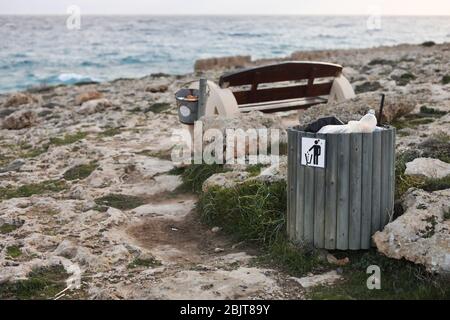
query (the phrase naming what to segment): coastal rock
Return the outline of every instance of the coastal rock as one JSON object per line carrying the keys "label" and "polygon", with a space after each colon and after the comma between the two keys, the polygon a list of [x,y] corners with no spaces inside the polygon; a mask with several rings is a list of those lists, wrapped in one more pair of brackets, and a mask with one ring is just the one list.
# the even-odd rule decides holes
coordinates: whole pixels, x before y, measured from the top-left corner
{"label": "coastal rock", "polygon": [[33,126],[37,123],[38,116],[37,116],[36,112],[27,110],[20,110],[22,111],[17,111],[13,113],[7,117],[3,120],[2,126],[4,129],[17,130]]}
{"label": "coastal rock", "polygon": [[331,271],[326,273],[317,275],[303,277],[301,278],[291,277],[291,279],[295,281],[301,285],[305,289],[313,287],[320,285],[330,285],[343,278],[341,277],[343,276],[339,275],[336,271]]}
{"label": "coastal rock", "polygon": [[417,189],[412,189],[404,196],[402,204],[405,210],[404,214],[386,226],[383,231],[377,232],[373,237],[374,242],[380,252],[391,258],[400,259],[404,258],[415,263],[424,265],[428,271],[432,272],[445,273],[450,272],[450,221],[448,215],[449,209],[450,189],[430,193]]}
{"label": "coastal rock", "polygon": [[231,57],[210,58],[204,59],[200,59],[195,62],[194,69],[196,71],[205,71],[215,69],[229,69],[237,67],[243,67],[251,64],[251,56],[229,56]]}
{"label": "coastal rock", "polygon": [[0,167],[0,173],[10,172],[19,170],[25,163],[26,162],[22,159],[17,159],[13,161],[6,166],[4,167]]}
{"label": "coastal rock", "polygon": [[279,162],[272,165],[267,168],[263,169],[262,170],[259,176],[258,176],[254,179],[261,181],[267,182],[286,181],[287,173],[287,156],[280,156],[279,158]]}
{"label": "coastal rock", "polygon": [[163,93],[167,91],[168,90],[168,86],[166,85],[160,85],[158,86],[150,86],[146,88],[147,93],[148,92],[155,93]]}
{"label": "coastal rock", "polygon": [[79,94],[75,99],[75,104],[77,105],[81,105],[86,102],[92,100],[97,100],[103,98],[103,94],[101,92],[95,91],[89,91],[91,92],[87,92]]}
{"label": "coastal rock", "polygon": [[78,109],[78,113],[82,114],[83,115],[88,115],[96,113],[105,111],[106,109],[111,107],[112,105],[110,101],[106,99],[94,99],[96,100],[91,100],[83,103],[81,107]]}
{"label": "coastal rock", "polygon": [[416,176],[420,176],[428,178],[440,179],[450,175],[450,164],[444,162],[438,159],[426,158],[417,158],[412,161],[407,163],[405,173],[407,175]]}
{"label": "coastal rock", "polygon": [[233,171],[229,172],[215,174],[210,177],[203,183],[202,188],[202,192],[206,192],[212,188],[216,187],[225,188],[231,188],[246,180],[249,176],[249,172],[240,172]]}
{"label": "coastal rock", "polygon": [[7,101],[3,104],[4,109],[5,108],[14,107],[12,108],[17,107],[25,104],[40,103],[41,101],[40,97],[33,96],[29,94],[21,93],[15,93],[8,97]]}

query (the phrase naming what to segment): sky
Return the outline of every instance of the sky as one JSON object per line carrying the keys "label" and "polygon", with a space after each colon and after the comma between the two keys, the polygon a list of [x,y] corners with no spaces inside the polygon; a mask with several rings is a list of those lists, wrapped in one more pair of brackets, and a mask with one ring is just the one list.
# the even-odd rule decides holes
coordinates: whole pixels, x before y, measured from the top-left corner
{"label": "sky", "polygon": [[83,14],[198,14],[285,14],[346,15],[365,15],[370,14],[374,11],[378,11],[384,15],[450,15],[450,0],[0,0],[0,14],[66,14],[67,8],[72,5],[78,6]]}

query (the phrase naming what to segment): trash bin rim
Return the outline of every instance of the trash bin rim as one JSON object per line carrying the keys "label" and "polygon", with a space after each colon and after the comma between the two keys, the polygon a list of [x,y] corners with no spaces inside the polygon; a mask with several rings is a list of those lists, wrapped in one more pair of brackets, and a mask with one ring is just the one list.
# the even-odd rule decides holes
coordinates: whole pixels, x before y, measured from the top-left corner
{"label": "trash bin rim", "polygon": [[[344,133],[318,133],[310,132],[302,130],[306,125],[302,126],[301,125],[297,125],[295,126],[291,126],[287,128],[288,133],[289,132],[294,132],[305,133],[315,135],[325,136],[338,135],[346,135],[365,134],[371,134],[379,132],[383,132],[381,131],[374,131],[369,133],[365,132]],[[397,129],[393,126],[387,125],[380,125],[382,126],[378,126],[388,131],[392,130],[396,130]]]}

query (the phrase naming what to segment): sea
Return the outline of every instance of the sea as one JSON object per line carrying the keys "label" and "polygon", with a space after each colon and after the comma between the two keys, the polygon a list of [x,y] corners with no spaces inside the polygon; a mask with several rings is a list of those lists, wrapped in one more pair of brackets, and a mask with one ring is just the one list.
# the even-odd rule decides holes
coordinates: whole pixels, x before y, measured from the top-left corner
{"label": "sea", "polygon": [[361,48],[404,43],[420,43],[431,40],[437,43],[450,42],[450,16],[421,17],[389,16],[374,17],[362,16],[80,16],[79,29],[70,24],[67,16],[0,16],[0,93],[20,90],[41,85],[73,84],[78,82],[95,81],[107,81],[119,78],[134,78],[156,73],[183,74],[192,72],[195,59],[236,55],[251,55],[253,59],[289,56],[293,51],[304,50],[351,48]]}

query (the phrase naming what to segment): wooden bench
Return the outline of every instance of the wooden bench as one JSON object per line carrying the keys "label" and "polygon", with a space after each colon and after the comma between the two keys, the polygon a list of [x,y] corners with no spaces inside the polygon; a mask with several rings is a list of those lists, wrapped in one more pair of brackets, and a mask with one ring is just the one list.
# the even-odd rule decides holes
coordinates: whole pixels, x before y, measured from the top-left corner
{"label": "wooden bench", "polygon": [[[254,110],[268,113],[272,112],[305,109],[318,104],[327,103],[331,95],[333,100],[341,100],[350,98],[354,96],[353,90],[348,82],[342,75],[342,66],[336,64],[317,62],[299,62],[287,62],[242,70],[225,74],[220,77],[219,84],[220,88],[231,90],[236,100],[239,112],[248,112]],[[336,79],[340,80],[337,84]]]}

